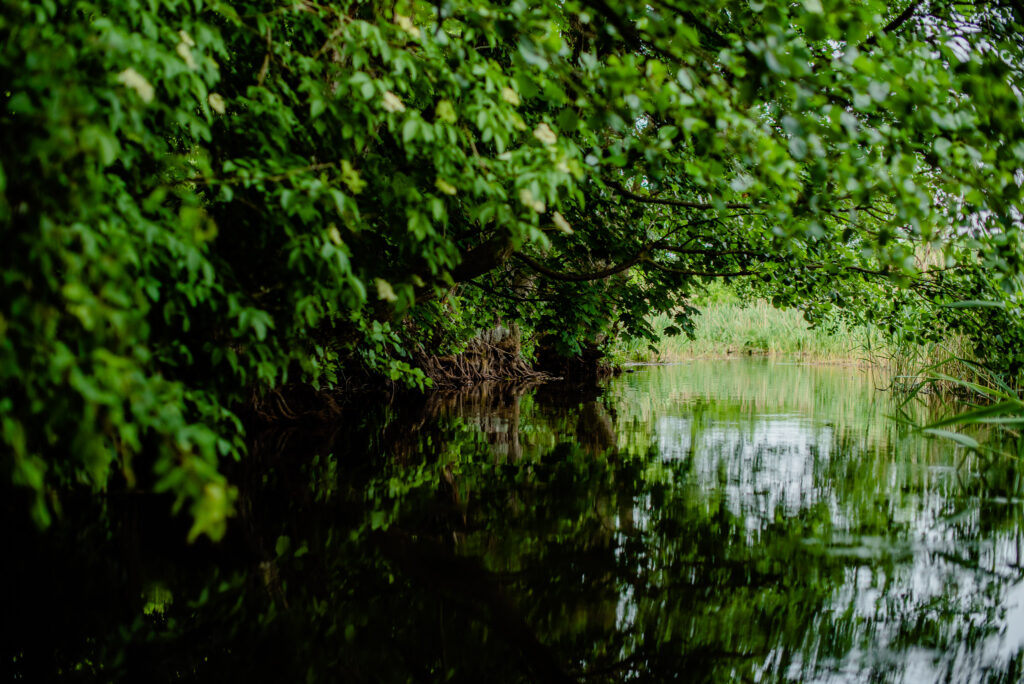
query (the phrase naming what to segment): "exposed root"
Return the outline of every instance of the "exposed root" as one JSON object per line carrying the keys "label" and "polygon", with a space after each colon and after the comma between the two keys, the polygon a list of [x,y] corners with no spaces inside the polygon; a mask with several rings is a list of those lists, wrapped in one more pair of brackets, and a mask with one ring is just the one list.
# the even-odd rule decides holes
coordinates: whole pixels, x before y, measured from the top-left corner
{"label": "exposed root", "polygon": [[[535,383],[555,379],[554,375],[534,369],[521,355],[520,336],[517,327],[508,328],[498,326],[478,334],[460,354],[437,356],[423,353],[416,356],[413,361],[433,383],[434,389],[451,390],[479,384],[507,381]],[[318,424],[336,420],[342,415],[347,401],[354,396],[364,396],[369,393],[385,393],[393,397],[400,388],[393,383],[374,381],[368,376],[346,377],[344,386],[326,390],[319,390],[308,384],[292,383],[261,394],[253,392],[243,412],[250,419],[259,425],[294,424]]]}
{"label": "exposed root", "polygon": [[457,388],[484,382],[514,380],[546,380],[554,377],[535,369],[522,358],[518,330],[499,327],[475,337],[461,354],[441,356],[423,354],[416,357],[415,363],[433,382],[435,388]]}

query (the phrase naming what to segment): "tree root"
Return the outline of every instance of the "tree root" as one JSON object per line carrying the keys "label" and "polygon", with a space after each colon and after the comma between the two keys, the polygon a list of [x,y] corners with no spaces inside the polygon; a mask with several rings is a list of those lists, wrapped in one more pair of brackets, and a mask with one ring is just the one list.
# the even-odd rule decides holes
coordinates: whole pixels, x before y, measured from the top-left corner
{"label": "tree root", "polygon": [[518,344],[493,344],[475,337],[467,346],[465,351],[457,355],[436,356],[424,354],[415,357],[415,363],[433,382],[435,388],[458,388],[483,382],[509,380],[542,380],[553,379],[551,375],[535,369],[524,360],[519,351]]}

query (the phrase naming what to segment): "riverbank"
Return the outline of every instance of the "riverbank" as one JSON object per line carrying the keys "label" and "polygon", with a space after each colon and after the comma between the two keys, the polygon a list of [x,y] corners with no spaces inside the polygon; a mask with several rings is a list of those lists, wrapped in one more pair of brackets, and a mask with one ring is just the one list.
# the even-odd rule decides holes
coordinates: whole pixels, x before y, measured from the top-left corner
{"label": "riverbank", "polygon": [[[749,303],[728,301],[711,303],[701,307],[701,313],[695,320],[695,339],[691,340],[682,335],[661,338],[655,351],[639,342],[624,345],[614,351],[618,362],[669,363],[689,360],[751,355],[796,357],[813,362],[871,364],[877,363],[877,353],[882,347],[881,335],[877,331],[864,326],[852,327],[840,323],[832,330],[811,327],[798,310],[778,310],[763,300]],[[655,330],[660,332],[673,323],[668,316],[658,316],[653,323]]]}

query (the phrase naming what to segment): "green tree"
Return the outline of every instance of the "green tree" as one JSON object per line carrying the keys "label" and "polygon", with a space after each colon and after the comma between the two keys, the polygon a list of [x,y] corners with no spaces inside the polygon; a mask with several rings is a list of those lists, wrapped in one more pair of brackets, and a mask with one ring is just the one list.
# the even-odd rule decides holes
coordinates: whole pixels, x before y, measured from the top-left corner
{"label": "green tree", "polygon": [[[1013,310],[1020,263],[1022,11],[1013,4],[776,2],[492,2],[465,0],[434,3],[74,2],[4,0],[0,21],[0,221],[5,239],[0,302],[0,415],[7,473],[35,494],[34,514],[43,524],[57,507],[56,490],[67,484],[147,486],[174,491],[196,518],[192,534],[221,535],[234,491],[217,472],[218,458],[242,456],[241,426],[234,410],[258,392],[298,378],[331,385],[341,369],[359,366],[394,380],[424,384],[409,355],[422,340],[452,338],[501,317],[519,323],[564,355],[623,336],[654,339],[647,314],[675,310],[709,277],[757,277],[781,304],[803,305],[812,317],[837,304],[877,303],[899,285],[941,307],[974,292],[1003,293],[1007,342],[989,346],[1007,363],[1019,363],[1020,328]],[[925,247],[943,248],[945,270],[923,270],[916,258]],[[683,308],[675,331],[688,329],[692,310]],[[968,328],[984,337],[992,320]]]}

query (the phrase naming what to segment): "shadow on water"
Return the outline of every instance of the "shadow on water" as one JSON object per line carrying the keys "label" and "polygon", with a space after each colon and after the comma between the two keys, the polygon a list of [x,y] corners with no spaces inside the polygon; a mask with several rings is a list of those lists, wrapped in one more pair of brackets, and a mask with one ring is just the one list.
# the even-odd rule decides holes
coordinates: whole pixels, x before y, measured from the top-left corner
{"label": "shadow on water", "polygon": [[[64,522],[45,534],[11,523],[2,532],[13,576],[4,595],[3,662],[23,681],[84,680],[423,681],[567,682],[666,681],[1016,681],[1021,677],[1024,616],[1020,483],[1011,466],[980,461],[938,441],[926,441],[889,419],[888,397],[856,370],[787,365],[755,360],[639,369],[601,386],[482,386],[469,393],[437,393],[410,404],[355,406],[335,425],[261,433],[254,438],[251,458],[233,465],[230,475],[241,491],[237,516],[224,543],[184,545],[187,521],[167,518],[168,500],[129,492],[112,495],[101,508],[91,496],[66,504]],[[15,495],[6,497],[5,521],[23,521]]]}

